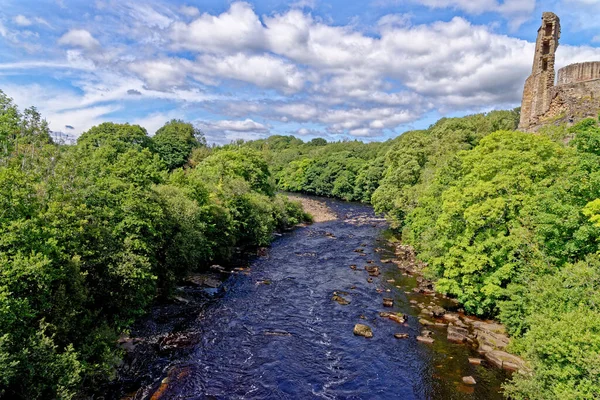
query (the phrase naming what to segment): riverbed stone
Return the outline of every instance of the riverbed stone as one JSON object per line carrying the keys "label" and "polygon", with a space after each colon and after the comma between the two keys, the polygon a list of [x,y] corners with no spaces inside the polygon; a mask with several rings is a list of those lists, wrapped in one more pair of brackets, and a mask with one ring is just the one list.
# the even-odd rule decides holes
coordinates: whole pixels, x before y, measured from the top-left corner
{"label": "riverbed stone", "polygon": [[354,335],[358,336],[362,336],[366,338],[372,338],[373,334],[372,330],[369,326],[362,324],[356,324],[353,331]]}
{"label": "riverbed stone", "polygon": [[383,298],[383,305],[386,307],[393,307],[394,303],[394,300],[391,298]]}
{"label": "riverbed stone", "polygon": [[376,266],[367,265],[366,267],[365,265],[365,270],[368,272],[370,276],[376,277],[380,275],[380,272],[378,267]]}
{"label": "riverbed stone", "polygon": [[417,341],[428,344],[432,344],[434,343],[434,339],[429,337],[421,336],[417,336]]}
{"label": "riverbed stone", "polygon": [[468,341],[468,338],[469,332],[467,329],[460,327],[452,326],[448,326],[447,339],[448,341],[456,343],[464,343]]}
{"label": "riverbed stone", "polygon": [[481,365],[484,361],[484,360],[480,358],[470,357],[469,356],[468,360],[470,364],[475,365]]}
{"label": "riverbed stone", "polygon": [[409,334],[405,333],[395,333],[394,336],[396,339],[405,339],[409,338]]}
{"label": "riverbed stone", "polygon": [[334,294],[332,298],[333,301],[335,301],[341,305],[346,305],[350,304],[350,301],[341,296],[337,294]]}
{"label": "riverbed stone", "polygon": [[468,385],[474,385],[476,384],[476,380],[471,376],[466,376],[462,378],[463,383],[467,384]]}
{"label": "riverbed stone", "polygon": [[500,368],[513,371],[520,370],[527,370],[524,360],[514,355],[508,353],[504,351],[497,350],[493,350],[488,352],[484,355],[487,360],[494,365]]}
{"label": "riverbed stone", "polygon": [[446,312],[446,311],[443,307],[439,306],[434,306],[431,308],[432,314],[435,318],[441,318]]}
{"label": "riverbed stone", "polygon": [[380,312],[379,315],[384,318],[387,318],[395,322],[402,324],[406,322],[408,318],[406,315],[400,314],[398,313]]}

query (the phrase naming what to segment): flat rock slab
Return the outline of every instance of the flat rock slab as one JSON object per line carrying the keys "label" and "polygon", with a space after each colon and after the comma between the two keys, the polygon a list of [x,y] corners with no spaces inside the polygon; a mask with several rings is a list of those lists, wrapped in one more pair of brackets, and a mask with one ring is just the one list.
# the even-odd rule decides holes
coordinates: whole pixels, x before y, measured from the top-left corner
{"label": "flat rock slab", "polygon": [[434,339],[430,338],[431,337],[421,336],[417,336],[417,341],[429,344],[433,344],[434,343]]}
{"label": "flat rock slab", "polygon": [[394,334],[394,336],[396,339],[405,339],[409,338],[409,334],[403,333],[398,333]]}

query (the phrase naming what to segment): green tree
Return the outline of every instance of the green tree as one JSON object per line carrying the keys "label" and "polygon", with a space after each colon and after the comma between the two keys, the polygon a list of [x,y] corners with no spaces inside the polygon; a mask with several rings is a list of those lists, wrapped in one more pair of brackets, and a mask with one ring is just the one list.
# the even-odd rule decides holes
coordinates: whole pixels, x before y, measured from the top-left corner
{"label": "green tree", "polygon": [[203,133],[192,124],[179,120],[173,119],[158,130],[152,139],[154,149],[166,163],[168,169],[171,170],[184,166],[195,148],[206,146],[206,142]]}

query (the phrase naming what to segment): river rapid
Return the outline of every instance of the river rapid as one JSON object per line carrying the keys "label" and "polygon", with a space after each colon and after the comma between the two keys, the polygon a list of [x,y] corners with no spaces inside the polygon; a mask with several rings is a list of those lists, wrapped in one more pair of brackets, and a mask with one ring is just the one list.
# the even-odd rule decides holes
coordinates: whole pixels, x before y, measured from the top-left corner
{"label": "river rapid", "polygon": [[[298,228],[275,239],[271,247],[251,258],[234,273],[228,275],[220,287],[208,290],[193,285],[181,286],[175,303],[155,306],[149,316],[136,324],[123,346],[130,350],[119,370],[119,378],[94,398],[115,399],[399,399],[502,399],[500,385],[509,377],[503,370],[483,365],[470,365],[468,357],[477,357],[476,351],[468,346],[447,342],[445,331],[431,326],[433,345],[416,341],[423,328],[419,323],[419,310],[410,303],[416,279],[402,273],[395,264],[380,262],[395,256],[385,237],[386,223],[368,206],[323,199],[339,219]],[[380,311],[405,313],[409,316],[406,325],[379,316]],[[374,336],[369,339],[352,334],[356,323],[366,324],[372,328]],[[380,268],[381,275],[368,282],[369,275],[364,268],[370,260]],[[332,300],[335,291],[351,302],[344,306]],[[463,385],[462,376],[473,376],[477,382],[474,386]],[[394,308],[383,308],[383,297],[394,298]],[[394,333],[408,333],[408,339],[395,339]]]}

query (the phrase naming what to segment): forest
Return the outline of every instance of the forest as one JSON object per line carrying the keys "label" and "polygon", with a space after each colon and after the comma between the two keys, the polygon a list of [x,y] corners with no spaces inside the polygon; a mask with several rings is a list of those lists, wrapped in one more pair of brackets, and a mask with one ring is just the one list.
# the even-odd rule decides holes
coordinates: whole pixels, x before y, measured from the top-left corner
{"label": "forest", "polygon": [[596,119],[587,119],[571,127],[550,126],[535,134],[516,132],[520,110],[498,111],[459,118],[444,118],[425,130],[407,132],[387,142],[346,141],[331,143],[318,138],[306,142],[293,136],[276,136],[254,141],[237,141],[224,146],[207,146],[204,137],[191,123],[171,120],[151,137],[138,125],[104,123],[88,130],[71,146],[52,143],[47,124],[34,107],[21,112],[9,97],[0,92],[0,395],[21,398],[75,398],[81,389],[111,378],[120,355],[114,341],[159,297],[168,296],[177,280],[190,271],[230,257],[236,246],[268,245],[274,231],[288,228],[308,219],[299,204],[288,201],[279,191],[306,193],[368,203],[385,216],[404,243],[412,245],[427,266],[425,273],[436,282],[436,290],[456,298],[469,314],[499,319],[512,334],[511,350],[527,359],[532,373],[515,375],[505,388],[508,397],[516,399],[592,399],[600,397],[600,127]]}
{"label": "forest", "polygon": [[600,397],[600,259],[598,254],[600,233],[600,128],[597,120],[586,119],[571,127],[547,126],[536,134],[518,132],[519,109],[440,120],[427,130],[411,131],[384,143],[328,143],[318,138],[306,143],[294,137],[277,136],[232,146],[256,149],[263,153],[281,189],[372,203],[377,211],[385,214],[392,227],[406,244],[412,245],[427,266],[425,273],[436,282],[436,290],[458,299],[468,313],[498,320],[505,324],[513,338],[511,350],[525,358],[531,365],[532,373],[528,375],[515,374],[506,388],[507,396],[514,399],[596,399]]}
{"label": "forest", "polygon": [[[293,226],[307,218],[300,206],[275,193],[275,186],[267,164],[260,153],[251,149],[225,150],[208,154],[203,135],[189,123],[172,120],[151,137],[138,125],[103,123],[85,132],[72,147],[52,143],[47,124],[33,107],[20,112],[9,97],[0,92],[0,307],[0,397],[30,399],[74,398],[84,388],[89,388],[113,376],[121,354],[115,345],[118,337],[144,312],[155,298],[168,296],[176,281],[195,268],[228,259],[236,246],[267,246],[273,232]],[[194,167],[188,162],[191,156],[195,161]]]}

